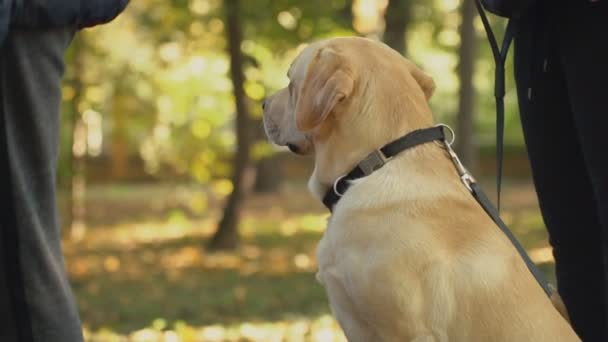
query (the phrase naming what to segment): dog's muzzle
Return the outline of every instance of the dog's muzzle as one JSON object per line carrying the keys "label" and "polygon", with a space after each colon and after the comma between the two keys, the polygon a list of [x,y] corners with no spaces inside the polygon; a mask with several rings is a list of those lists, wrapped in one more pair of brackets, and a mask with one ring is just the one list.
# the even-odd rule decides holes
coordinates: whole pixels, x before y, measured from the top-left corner
{"label": "dog's muzzle", "polygon": [[289,143],[286,144],[286,145],[290,151],[296,154],[301,154],[301,150],[297,145]]}

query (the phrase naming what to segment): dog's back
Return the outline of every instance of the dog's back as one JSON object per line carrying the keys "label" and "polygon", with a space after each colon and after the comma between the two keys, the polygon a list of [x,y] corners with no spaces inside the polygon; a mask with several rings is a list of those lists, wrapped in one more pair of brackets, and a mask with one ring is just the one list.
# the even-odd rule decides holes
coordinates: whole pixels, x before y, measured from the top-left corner
{"label": "dog's back", "polygon": [[372,340],[395,341],[424,340],[436,341],[578,341],[579,339],[539,286],[510,242],[459,182],[438,173],[451,172],[448,166],[433,160],[436,172],[418,173],[427,159],[414,156],[394,160],[383,169],[352,186],[333,214],[327,231],[319,247],[320,278],[334,298],[332,307],[348,306],[347,310],[333,309],[342,325],[357,325],[357,329],[366,328],[348,339],[357,340],[356,336],[373,336]]}

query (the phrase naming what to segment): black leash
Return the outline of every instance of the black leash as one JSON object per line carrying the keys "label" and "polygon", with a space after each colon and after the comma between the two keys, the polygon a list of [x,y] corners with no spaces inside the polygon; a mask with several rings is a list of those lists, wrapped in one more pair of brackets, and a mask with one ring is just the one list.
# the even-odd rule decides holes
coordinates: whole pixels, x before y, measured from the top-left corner
{"label": "black leash", "polygon": [[505,63],[509,48],[516,32],[516,21],[512,20],[508,21],[501,48],[499,49],[497,41],[485,13],[481,0],[474,0],[489,41],[495,63],[495,94],[497,116],[496,121],[496,156],[497,182],[496,186],[497,190],[497,211],[500,212],[500,201],[502,174],[504,134],[504,107],[505,85]]}
{"label": "black leash", "polygon": [[[372,152],[347,174],[338,178],[326,193],[323,200],[324,205],[331,211],[350,186],[350,181],[365,177],[384,166],[390,159],[401,152],[419,145],[435,141],[442,141],[455,166],[461,180],[477,201],[510,241],[524,261],[528,269],[548,296],[553,292],[549,284],[540,271],[530,258],[525,250],[500,217],[499,213],[471,175],[461,162],[451,146],[454,139],[454,132],[447,125],[439,125],[429,128],[416,130]],[[451,136],[451,141],[447,141],[444,129],[448,129]]]}
{"label": "black leash", "polygon": [[[496,156],[497,178],[496,184],[497,190],[497,206],[494,207],[479,185],[474,180],[467,186],[478,202],[503,232],[509,239],[525,262],[527,267],[548,296],[554,292],[549,283],[545,278],[526,252],[519,242],[500,217],[500,202],[504,145],[504,107],[505,85],[505,64],[508,51],[517,29],[516,20],[512,19],[508,20],[501,48],[499,49],[498,44],[490,24],[486,15],[482,4],[482,0],[474,0],[489,41],[495,63],[495,78],[496,122]],[[502,9],[505,12],[497,11],[501,6],[496,7],[493,12],[499,15],[504,16],[510,15],[515,19],[525,7],[521,3],[516,5],[512,3],[512,8],[509,8],[508,1],[506,7]],[[456,156],[456,164],[458,169],[457,157],[454,152],[453,160]],[[446,143],[449,152],[452,148]],[[468,173],[465,168],[464,173]]]}
{"label": "black leash", "polygon": [[499,213],[477,183],[474,182],[470,184],[471,192],[477,201],[507,237],[516,249],[517,251],[523,259],[527,267],[544,291],[549,297],[554,292],[549,283],[541,272],[531,259],[523,247],[499,216]]}

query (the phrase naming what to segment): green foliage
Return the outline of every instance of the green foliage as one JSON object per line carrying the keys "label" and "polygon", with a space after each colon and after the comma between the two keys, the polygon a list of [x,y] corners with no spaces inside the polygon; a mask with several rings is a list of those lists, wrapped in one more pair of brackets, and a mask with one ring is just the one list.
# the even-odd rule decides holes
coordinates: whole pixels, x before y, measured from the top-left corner
{"label": "green foliage", "polygon": [[[154,174],[167,167],[175,173],[187,176],[203,183],[227,177],[230,169],[229,156],[233,153],[235,140],[233,130],[234,108],[228,71],[229,65],[225,44],[222,2],[213,0],[169,1],[149,0],[134,2],[114,23],[80,33],[80,40],[86,42],[76,54],[73,49],[66,56],[69,66],[65,89],[67,93],[74,92],[74,82],[79,81],[84,95],[76,106],[82,111],[93,110],[103,114],[103,140],[112,142],[116,130],[123,131],[127,138],[119,144],[106,144],[102,154],[112,157],[115,148],[127,149],[127,155],[137,155],[144,161],[147,172]],[[252,103],[252,115],[259,118],[261,114],[259,104],[269,91],[273,91],[285,84],[285,67],[298,44],[326,36],[354,34],[349,28],[350,19],[342,13],[348,13],[350,4],[346,1],[333,0],[328,7],[325,1],[245,1],[242,16],[245,32],[245,41],[242,48],[247,57],[245,90]],[[62,148],[65,156],[70,150],[70,130],[67,126],[63,131]],[[68,105],[64,113],[68,127],[74,114]],[[68,172],[67,159],[62,162],[61,172]],[[80,63],[87,66],[78,70],[73,66]],[[127,118],[119,123],[116,116]]]}
{"label": "green foliage", "polygon": [[[173,175],[203,183],[224,179],[230,174],[230,157],[234,152],[234,107],[228,71],[229,65],[224,32],[223,2],[219,0],[144,0],[131,3],[127,10],[111,24],[83,31],[67,55],[68,67],[64,91],[62,142],[60,168],[60,174],[69,179],[72,124],[77,116],[91,110],[101,121],[102,150],[96,152],[89,150],[90,154],[112,163],[122,155],[140,161],[147,172],[158,177]],[[357,34],[352,27],[351,0],[256,0],[243,2],[242,22],[245,34],[242,50],[246,56],[244,88],[251,102],[251,114],[256,120],[261,117],[260,101],[268,94],[286,84],[285,70],[303,44],[326,37]],[[438,120],[453,123],[456,115],[458,80],[455,73],[457,59],[459,15],[457,9],[459,1],[436,0],[431,2],[412,1],[412,18],[407,36],[409,56],[433,76],[437,84],[437,92],[430,101]],[[482,27],[478,25],[479,54],[475,82],[477,90],[478,132],[482,145],[493,145],[494,110],[493,85],[493,63]],[[508,76],[506,144],[522,145],[513,85]],[[254,144],[254,157],[267,156],[272,149],[264,141]],[[255,137],[262,138],[260,125],[251,128]],[[502,22],[494,20],[500,36]]]}

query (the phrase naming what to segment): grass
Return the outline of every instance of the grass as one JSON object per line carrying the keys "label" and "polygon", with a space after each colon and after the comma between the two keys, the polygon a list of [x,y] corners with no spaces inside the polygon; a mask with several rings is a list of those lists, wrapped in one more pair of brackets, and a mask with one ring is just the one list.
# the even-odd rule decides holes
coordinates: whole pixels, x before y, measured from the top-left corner
{"label": "grass", "polygon": [[[325,226],[327,214],[302,188],[292,187],[278,194],[251,196],[245,204],[241,226],[242,243],[238,251],[227,253],[208,253],[202,248],[212,233],[219,214],[217,201],[211,199],[201,206],[201,189],[183,187],[120,186],[89,189],[87,198],[88,216],[86,236],[80,241],[65,240],[64,247],[69,275],[77,297],[87,339],[93,341],[342,341],[343,336],[330,314],[324,291],[314,278],[316,268],[315,249]],[[509,184],[503,198],[505,205],[503,217],[535,259],[543,263],[542,268],[551,278],[552,264],[543,225],[538,212],[534,194],[529,184]]]}

